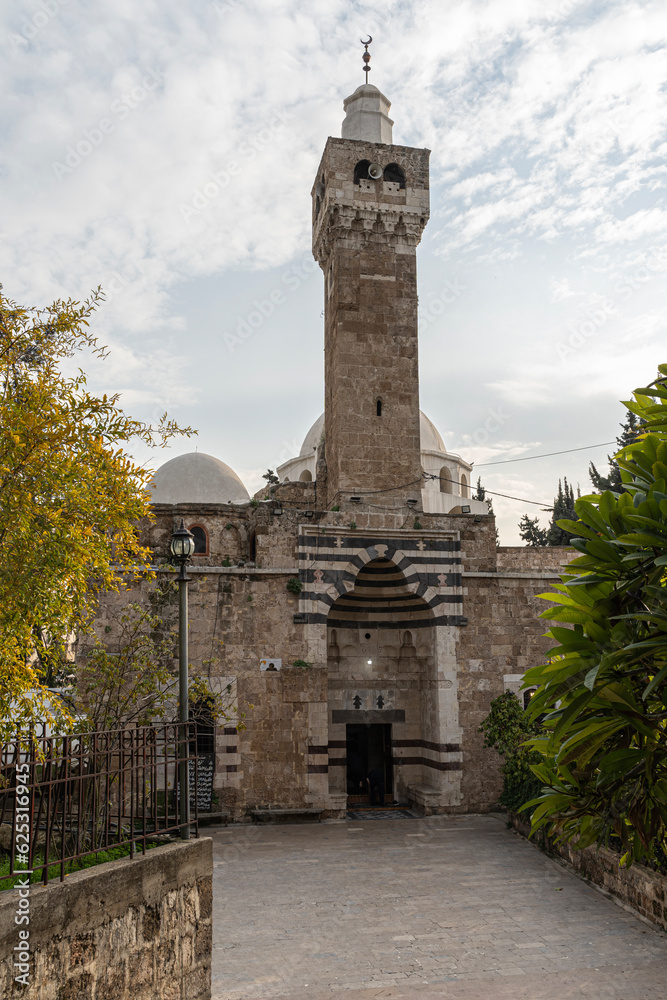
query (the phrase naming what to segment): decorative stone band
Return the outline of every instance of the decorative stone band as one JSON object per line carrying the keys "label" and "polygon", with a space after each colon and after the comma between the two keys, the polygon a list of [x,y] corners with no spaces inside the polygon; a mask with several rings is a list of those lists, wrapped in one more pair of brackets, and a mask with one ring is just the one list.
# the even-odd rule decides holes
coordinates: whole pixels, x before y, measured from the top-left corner
{"label": "decorative stone band", "polygon": [[[238,754],[238,732],[236,727],[224,727],[222,736],[229,742],[225,742],[224,751],[227,754]],[[227,773],[236,773],[238,770],[238,763],[220,763],[220,755],[218,755],[217,771]],[[233,738],[233,742],[229,741]]]}
{"label": "decorative stone band", "polygon": [[[462,751],[459,744],[451,743],[440,743],[419,739],[405,740],[392,740],[392,748],[399,751],[404,749],[411,750],[421,749],[438,756],[429,756],[422,754],[403,755],[397,752],[392,755],[392,766],[400,766],[419,765],[443,771],[453,771],[462,770]],[[333,755],[332,751],[346,750],[346,741],[330,741],[328,747],[329,753],[328,768],[348,766],[346,756]],[[324,765],[317,765],[320,769]],[[319,746],[318,751],[323,750]]]}
{"label": "decorative stone band", "polygon": [[316,535],[305,526],[300,532],[298,547],[299,577],[304,589],[300,596],[299,610],[308,624],[326,624],[339,628],[423,628],[438,625],[459,625],[462,608],[462,571],[460,545],[456,532],[416,533],[370,533],[347,535],[335,528],[323,527]]}
{"label": "decorative stone band", "polygon": [[325,214],[321,224],[314,233],[313,254],[322,267],[328,263],[334,243],[356,249],[369,245],[386,245],[416,248],[420,241],[428,218],[428,211],[418,206],[414,208],[405,204],[393,205],[376,203],[363,208],[352,205],[335,205]]}

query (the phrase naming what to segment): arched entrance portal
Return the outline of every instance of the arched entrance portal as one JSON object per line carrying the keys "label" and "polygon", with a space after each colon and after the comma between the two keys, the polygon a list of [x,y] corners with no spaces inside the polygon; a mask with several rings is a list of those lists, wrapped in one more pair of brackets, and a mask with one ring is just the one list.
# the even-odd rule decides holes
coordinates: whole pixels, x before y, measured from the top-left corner
{"label": "arched entrance portal", "polygon": [[413,753],[404,753],[401,748],[419,747],[428,736],[437,714],[432,703],[435,685],[435,629],[433,612],[425,600],[411,591],[403,571],[388,558],[376,558],[361,567],[353,589],[342,595],[332,604],[327,621],[330,746],[346,751],[338,766],[330,767],[330,792],[339,795],[347,793],[349,805],[370,803],[372,791],[374,804],[408,801],[408,787],[423,784],[422,763]]}

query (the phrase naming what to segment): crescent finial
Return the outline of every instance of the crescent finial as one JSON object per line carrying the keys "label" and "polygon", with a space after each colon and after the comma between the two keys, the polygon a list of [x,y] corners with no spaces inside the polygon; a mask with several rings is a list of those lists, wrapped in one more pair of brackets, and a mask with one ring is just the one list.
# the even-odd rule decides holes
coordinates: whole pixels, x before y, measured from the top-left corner
{"label": "crescent finial", "polygon": [[364,45],[365,49],[362,59],[364,63],[364,67],[363,70],[365,74],[366,83],[368,83],[368,73],[370,72],[371,68],[369,64],[371,57],[368,51],[368,46],[373,40],[370,34],[367,41],[360,39],[362,45]]}

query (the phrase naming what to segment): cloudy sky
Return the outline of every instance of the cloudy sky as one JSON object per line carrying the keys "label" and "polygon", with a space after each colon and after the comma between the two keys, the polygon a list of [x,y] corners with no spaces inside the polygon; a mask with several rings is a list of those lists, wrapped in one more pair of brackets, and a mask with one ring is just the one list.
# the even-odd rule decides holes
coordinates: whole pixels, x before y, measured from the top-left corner
{"label": "cloudy sky", "polygon": [[[343,99],[362,82],[360,35],[373,34],[371,80],[391,99],[395,142],[431,149],[431,219],[419,252],[421,407],[440,429],[448,448],[475,462],[489,490],[549,504],[562,474],[588,490],[587,461],[605,464],[606,447],[533,461],[487,464],[612,441],[625,412],[618,401],[654,377],[656,364],[667,361],[666,61],[667,7],[663,0],[395,0],[379,4],[338,0],[108,0],[5,0],[0,9],[0,273],[6,294],[24,304],[43,304],[57,297],[83,298],[99,284],[108,292],[93,327],[111,351],[103,365],[84,361],[96,390],[119,391],[131,414],[149,420],[164,410],[200,431],[196,446],[235,467],[251,491],[261,485],[261,473],[293,455],[323,406],[322,280],[310,254],[310,188],[327,135],[339,135]],[[541,507],[496,497],[502,543],[517,543],[520,514]],[[239,344],[238,327],[279,288],[285,300]],[[159,461],[194,447],[182,439]]]}

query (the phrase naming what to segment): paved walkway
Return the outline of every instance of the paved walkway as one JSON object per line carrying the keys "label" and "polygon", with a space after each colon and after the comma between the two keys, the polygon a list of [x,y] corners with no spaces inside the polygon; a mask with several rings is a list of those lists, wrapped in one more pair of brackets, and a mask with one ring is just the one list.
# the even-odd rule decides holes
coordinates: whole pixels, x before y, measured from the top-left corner
{"label": "paved walkway", "polygon": [[667,999],[667,939],[507,830],[502,816],[467,817],[240,827],[214,831],[214,919],[213,1000],[325,1000],[343,993],[339,1000],[435,1000],[562,1000],[573,997],[594,1000],[661,1000]]}

